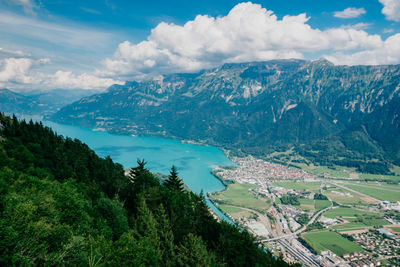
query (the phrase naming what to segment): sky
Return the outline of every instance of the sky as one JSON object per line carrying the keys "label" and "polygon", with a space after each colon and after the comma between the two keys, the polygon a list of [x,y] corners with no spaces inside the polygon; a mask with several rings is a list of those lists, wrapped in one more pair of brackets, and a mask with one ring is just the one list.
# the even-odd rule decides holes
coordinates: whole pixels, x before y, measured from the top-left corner
{"label": "sky", "polygon": [[400,0],[301,0],[271,0],[247,2],[223,0],[184,1],[180,0],[160,1],[89,0],[85,1],[67,0],[0,0],[0,87],[18,91],[37,89],[49,90],[58,88],[69,89],[95,89],[104,90],[112,84],[122,84],[126,81],[141,80],[176,72],[194,72],[228,63],[297,58],[309,60],[324,58],[337,65],[363,65],[400,64]]}

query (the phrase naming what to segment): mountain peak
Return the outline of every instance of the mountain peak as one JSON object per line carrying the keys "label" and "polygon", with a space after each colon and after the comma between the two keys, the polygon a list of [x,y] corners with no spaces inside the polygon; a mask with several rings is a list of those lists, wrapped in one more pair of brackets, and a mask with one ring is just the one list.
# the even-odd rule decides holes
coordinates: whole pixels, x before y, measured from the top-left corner
{"label": "mountain peak", "polygon": [[311,61],[311,63],[319,65],[332,66],[334,66],[334,64],[328,60],[324,58],[322,58],[315,60]]}

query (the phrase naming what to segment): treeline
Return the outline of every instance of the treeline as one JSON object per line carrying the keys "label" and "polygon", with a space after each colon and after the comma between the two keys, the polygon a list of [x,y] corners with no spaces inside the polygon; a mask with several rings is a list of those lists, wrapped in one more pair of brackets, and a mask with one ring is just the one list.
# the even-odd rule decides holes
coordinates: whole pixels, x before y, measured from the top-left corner
{"label": "treeline", "polygon": [[280,199],[281,203],[285,205],[300,205],[300,201],[299,201],[297,196],[295,195],[291,195],[285,194],[287,195],[282,195],[282,197]]}
{"label": "treeline", "polygon": [[246,231],[239,231],[236,227],[224,222],[218,222],[212,217],[203,201],[202,197],[183,189],[183,185],[174,167],[164,184],[147,169],[144,161],[138,161],[138,166],[132,169],[130,176],[126,177],[122,166],[113,162],[110,158],[100,158],[89,147],[78,140],[62,137],[40,123],[26,122],[0,114],[0,266],[7,266],[164,266],[288,266],[285,262],[265,252],[254,243],[255,239]]}
{"label": "treeline", "polygon": [[324,195],[320,193],[315,193],[314,195],[314,199],[317,200],[328,200],[327,196]]}

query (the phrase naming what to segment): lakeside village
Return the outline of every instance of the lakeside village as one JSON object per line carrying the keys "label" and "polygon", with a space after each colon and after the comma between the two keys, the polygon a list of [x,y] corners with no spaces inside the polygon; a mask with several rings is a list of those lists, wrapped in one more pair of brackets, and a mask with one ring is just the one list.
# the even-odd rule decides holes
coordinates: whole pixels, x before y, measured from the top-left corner
{"label": "lakeside village", "polygon": [[[261,245],[288,261],[294,263],[298,262],[306,266],[400,266],[400,185],[391,183],[371,182],[354,179],[354,174],[344,178],[326,178],[322,175],[309,173],[302,169],[284,166],[248,156],[243,158],[233,157],[236,167],[213,167],[213,174],[227,186],[224,191],[207,194],[209,198],[236,224],[249,230],[256,236]],[[375,195],[370,192],[376,192],[387,189],[389,199],[383,199],[381,194]]]}

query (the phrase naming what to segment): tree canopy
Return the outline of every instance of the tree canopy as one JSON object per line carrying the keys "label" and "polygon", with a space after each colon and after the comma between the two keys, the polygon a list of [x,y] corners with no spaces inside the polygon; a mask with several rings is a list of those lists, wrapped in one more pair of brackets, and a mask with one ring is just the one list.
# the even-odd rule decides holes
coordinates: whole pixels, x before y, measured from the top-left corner
{"label": "tree canopy", "polygon": [[0,266],[34,265],[90,266],[288,266],[282,260],[273,257],[258,247],[253,237],[246,231],[240,231],[235,226],[213,219],[201,197],[188,190],[182,190],[183,182],[178,178],[175,166],[171,169],[170,175],[164,186],[147,168],[144,160],[138,161],[138,166],[134,167],[127,178],[124,174],[123,167],[108,157],[100,158],[89,147],[78,140],[58,135],[40,123],[21,121],[0,114]]}

